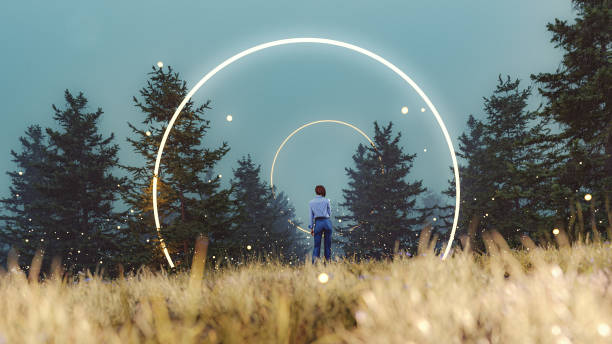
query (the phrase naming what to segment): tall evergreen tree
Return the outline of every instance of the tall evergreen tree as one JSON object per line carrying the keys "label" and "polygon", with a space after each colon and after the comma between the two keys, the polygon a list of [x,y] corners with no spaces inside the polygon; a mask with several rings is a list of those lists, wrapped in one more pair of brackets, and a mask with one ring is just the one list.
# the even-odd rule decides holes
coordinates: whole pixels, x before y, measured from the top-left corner
{"label": "tall evergreen tree", "polygon": [[250,251],[260,257],[265,257],[271,254],[276,258],[278,254],[286,261],[295,260],[303,254],[298,243],[297,231],[289,221],[296,223],[294,216],[295,212],[283,192],[277,192],[276,198],[267,183],[261,180],[260,175],[261,166],[256,166],[249,155],[238,160],[238,167],[233,171],[234,177],[232,181],[232,196],[237,205],[237,217],[235,233],[231,237],[228,247],[233,247],[238,256],[246,254]]}
{"label": "tall evergreen tree", "polygon": [[406,180],[412,166],[416,154],[405,154],[399,143],[401,136],[399,132],[394,137],[392,121],[385,127],[381,127],[374,121],[374,147],[367,147],[361,144],[357,147],[357,151],[353,156],[354,168],[345,168],[349,181],[349,189],[343,189],[344,203],[340,204],[348,210],[348,215],[338,217],[345,224],[340,228],[344,239],[343,249],[348,256],[354,255],[365,258],[381,258],[393,254],[395,243],[399,243],[402,249],[413,247],[416,243],[415,225],[424,221],[415,208],[416,197],[425,191],[421,181],[410,182]]}
{"label": "tall evergreen tree", "polygon": [[[546,134],[545,123],[537,121],[537,114],[526,110],[527,101],[531,93],[530,88],[520,89],[520,80],[503,79],[500,75],[498,84],[492,96],[484,99],[484,109],[486,116],[484,121],[476,120],[472,115],[468,120],[468,133],[460,135],[458,155],[468,164],[460,167],[462,204],[461,228],[469,228],[469,223],[476,221],[480,224],[480,230],[496,229],[513,244],[519,244],[518,236],[530,232],[538,232],[549,215],[545,200],[550,197],[550,182],[551,176],[542,165],[546,158],[548,146],[540,144],[539,138]],[[454,195],[454,182],[452,180],[448,195]]]}
{"label": "tall evergreen tree", "polygon": [[[561,66],[553,73],[543,73],[532,75],[532,79],[540,84],[539,92],[548,102],[540,114],[544,118],[554,120],[562,125],[561,132],[549,138],[568,148],[554,160],[560,178],[556,184],[556,193],[565,204],[558,212],[560,220],[569,220],[572,228],[583,195],[587,192],[593,192],[592,212],[593,216],[597,208],[609,207],[612,190],[612,59],[611,51],[612,43],[612,0],[572,0],[578,15],[574,23],[570,23],[557,19],[546,27],[553,34],[552,41],[557,47],[565,50]],[[612,233],[611,214],[594,223],[599,227],[599,221],[608,226],[608,233]]]}
{"label": "tall evergreen tree", "polygon": [[4,260],[7,255],[7,249],[14,248],[20,253],[20,264],[27,266],[31,261],[37,248],[42,244],[41,240],[46,229],[46,223],[51,216],[47,203],[39,189],[44,180],[48,179],[48,174],[44,168],[48,153],[48,143],[41,127],[37,125],[33,125],[27,128],[24,136],[19,138],[22,148],[20,153],[11,150],[12,159],[18,170],[6,172],[12,181],[9,188],[10,196],[0,200],[5,212],[0,218],[5,224],[0,230],[0,241],[5,245],[0,252],[0,259]]}
{"label": "tall evergreen tree", "polygon": [[[158,178],[159,201],[158,205],[162,224],[161,232],[169,250],[179,264],[190,261],[195,239],[200,235],[208,236],[211,242],[211,253],[218,240],[222,239],[232,225],[230,190],[221,190],[220,185],[221,175],[214,174],[214,167],[230,149],[227,142],[216,148],[202,148],[202,141],[210,126],[210,121],[204,118],[205,110],[209,108],[210,101],[199,105],[189,100],[176,122],[166,144]],[[133,97],[135,105],[143,115],[140,127],[128,123],[135,137],[127,139],[134,151],[145,160],[141,166],[125,166],[131,176],[130,187],[124,190],[123,199],[131,207],[128,214],[128,228],[125,232],[127,248],[122,261],[136,268],[139,264],[163,263],[153,217],[151,195],[153,167],[160,141],[169,121],[188,91],[186,84],[170,66],[166,69],[153,67],[147,85],[140,90],[140,98]]]}
{"label": "tall evergreen tree", "polygon": [[[99,133],[98,122],[103,112],[99,107],[96,112],[87,112],[87,100],[81,92],[75,97],[67,89],[65,93],[66,107],[61,109],[53,105],[54,118],[59,126],[58,130],[46,128],[49,144],[48,148],[44,148],[41,134],[36,127],[28,133],[33,139],[25,154],[18,158],[24,161],[22,167],[28,167],[23,176],[33,173],[30,178],[38,178],[19,188],[29,189],[30,199],[24,209],[28,215],[28,224],[32,218],[32,227],[27,227],[28,231],[15,239],[29,240],[30,247],[21,247],[28,257],[37,248],[43,249],[46,257],[59,257],[64,261],[66,268],[75,271],[98,268],[109,262],[116,250],[117,216],[113,211],[113,204],[116,199],[116,191],[125,181],[112,175],[112,171],[118,164],[117,154],[119,146],[112,144],[115,135],[105,137]],[[31,159],[28,163],[24,159]]]}

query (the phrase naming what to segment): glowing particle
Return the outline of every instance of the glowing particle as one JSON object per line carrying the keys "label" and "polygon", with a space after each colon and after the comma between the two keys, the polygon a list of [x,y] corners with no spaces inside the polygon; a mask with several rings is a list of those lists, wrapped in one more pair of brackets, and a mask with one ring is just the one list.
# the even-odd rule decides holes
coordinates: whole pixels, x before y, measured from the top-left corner
{"label": "glowing particle", "polygon": [[560,277],[563,273],[562,269],[560,267],[556,266],[551,269],[551,274],[556,278]]}
{"label": "glowing particle", "polygon": [[222,174],[220,174],[219,173],[218,178],[222,178]]}
{"label": "glowing particle", "polygon": [[150,136],[153,134],[151,132],[147,130],[145,134],[147,135],[145,136]]}
{"label": "glowing particle", "polygon": [[158,68],[163,68],[163,62],[162,61],[158,61],[157,64]]}
{"label": "glowing particle", "polygon": [[437,218],[435,217],[434,216],[433,221],[437,221]]}
{"label": "glowing particle", "polygon": [[134,213],[134,210],[132,209],[129,211],[132,213]]}
{"label": "glowing particle", "polygon": [[604,337],[605,337],[609,336],[611,332],[610,326],[608,324],[604,323],[600,323],[597,328],[598,334]]}
{"label": "glowing particle", "polygon": [[429,333],[431,327],[429,322],[425,319],[422,319],[417,322],[417,327],[422,333],[427,334]]}
{"label": "glowing particle", "polygon": [[401,109],[401,113],[404,114],[408,114],[409,110],[407,106],[403,106]]}
{"label": "glowing particle", "polygon": [[252,249],[251,245],[248,245],[246,246],[247,250],[251,250]]}
{"label": "glowing particle", "polygon": [[324,284],[328,282],[329,280],[329,276],[325,273],[320,273],[318,277],[318,281],[322,284]]}
{"label": "glowing particle", "polygon": [[590,194],[585,194],[584,198],[586,201],[590,201],[592,199],[592,195]]}
{"label": "glowing particle", "polygon": [[117,229],[121,229],[121,225],[120,227],[118,224]]}
{"label": "glowing particle", "polygon": [[25,242],[28,243],[29,241],[29,239],[25,239]]}
{"label": "glowing particle", "polygon": [[340,219],[337,221],[340,223],[343,221]]}
{"label": "glowing particle", "polygon": [[18,173],[21,177],[24,173],[22,171],[19,171]]}
{"label": "glowing particle", "polygon": [[560,232],[561,231],[557,228],[554,228],[552,232],[554,235],[558,235]]}
{"label": "glowing particle", "polygon": [[424,152],[427,152],[427,149],[425,147]]}
{"label": "glowing particle", "polygon": [[231,115],[227,115],[226,118],[227,121],[230,122],[233,120],[233,116]]}
{"label": "glowing particle", "polygon": [[496,199],[493,197],[490,199],[493,201]]}
{"label": "glowing particle", "polygon": [[425,112],[426,110],[423,106],[421,109],[421,112]]}

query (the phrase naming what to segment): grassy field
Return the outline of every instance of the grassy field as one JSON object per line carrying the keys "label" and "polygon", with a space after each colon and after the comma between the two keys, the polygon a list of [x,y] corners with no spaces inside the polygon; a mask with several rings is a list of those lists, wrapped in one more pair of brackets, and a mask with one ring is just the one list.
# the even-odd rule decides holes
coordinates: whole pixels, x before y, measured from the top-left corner
{"label": "grassy field", "polygon": [[270,263],[252,263],[245,266],[221,269],[205,268],[201,262],[194,264],[190,273],[166,274],[143,271],[123,279],[109,281],[95,276],[74,283],[52,277],[42,282],[28,279],[21,270],[3,273],[0,279],[0,343],[137,343],[411,343],[612,343],[612,249],[610,243],[582,244],[559,248],[538,248],[527,242],[528,251],[510,251],[499,241],[489,245],[489,256],[458,252],[444,262],[422,247],[419,257],[395,259],[387,262],[336,262],[326,265],[306,265],[293,267]]}

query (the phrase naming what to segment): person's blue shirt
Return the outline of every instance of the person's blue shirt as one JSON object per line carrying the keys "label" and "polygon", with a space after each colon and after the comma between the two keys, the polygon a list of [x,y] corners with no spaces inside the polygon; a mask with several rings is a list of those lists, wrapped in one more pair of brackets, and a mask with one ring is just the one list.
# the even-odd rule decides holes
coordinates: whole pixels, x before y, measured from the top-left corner
{"label": "person's blue shirt", "polygon": [[320,195],[318,195],[309,202],[310,214],[310,224],[307,228],[312,229],[313,227],[315,217],[325,217],[330,218],[331,214],[330,200]]}

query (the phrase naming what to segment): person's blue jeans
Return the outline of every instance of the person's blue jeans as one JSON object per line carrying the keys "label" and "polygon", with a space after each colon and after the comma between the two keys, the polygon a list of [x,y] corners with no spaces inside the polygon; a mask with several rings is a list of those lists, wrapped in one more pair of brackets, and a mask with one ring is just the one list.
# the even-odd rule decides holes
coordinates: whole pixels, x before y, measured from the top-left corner
{"label": "person's blue jeans", "polygon": [[315,259],[320,258],[320,253],[321,241],[323,237],[324,243],[324,255],[327,262],[331,259],[331,248],[332,226],[331,220],[328,218],[326,219],[316,219],[314,227],[314,247],[313,252],[312,263],[314,264]]}

